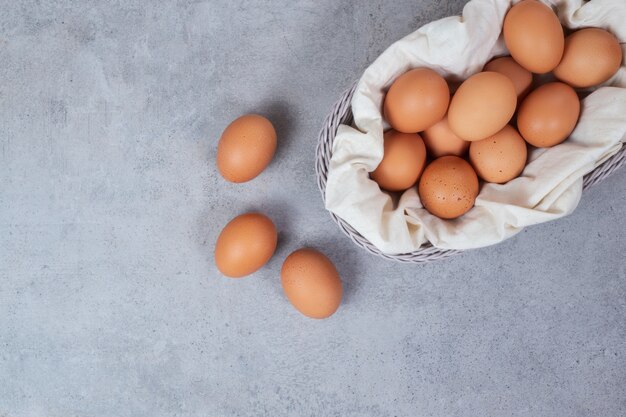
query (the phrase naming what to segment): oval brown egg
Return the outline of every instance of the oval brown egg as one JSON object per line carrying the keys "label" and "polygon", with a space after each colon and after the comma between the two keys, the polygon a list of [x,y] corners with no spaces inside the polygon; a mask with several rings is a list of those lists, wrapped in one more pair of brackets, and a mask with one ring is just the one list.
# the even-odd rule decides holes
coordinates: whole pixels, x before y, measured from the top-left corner
{"label": "oval brown egg", "polygon": [[259,115],[249,114],[240,117],[232,122],[224,131],[219,141],[217,152],[217,165],[221,174],[226,180],[236,183],[247,182],[260,174],[271,161],[275,152],[277,140],[275,129],[269,120]]}
{"label": "oval brown egg", "polygon": [[619,42],[615,36],[605,30],[597,28],[588,28],[574,32],[566,38],[563,57],[559,65],[555,68],[554,73],[558,79],[565,82],[574,87],[584,88],[593,86],[603,83],[611,78],[618,70],[622,61],[622,52]]}
{"label": "oval brown egg", "polygon": [[342,285],[339,274],[331,261],[322,253],[313,249],[306,248],[295,251],[286,258],[281,269],[281,280],[284,291],[291,304],[302,314],[311,318],[322,319],[331,316],[339,307],[342,297]]}
{"label": "oval brown egg", "polygon": [[272,221],[265,215],[258,213],[247,213],[234,218],[224,228],[218,238],[215,249],[215,263],[220,272],[229,277],[236,278],[248,275],[258,270],[269,261],[275,251],[277,243],[277,231]]}
{"label": "oval brown egg", "polygon": [[515,112],[517,101],[517,95],[512,81],[506,76],[497,72],[482,72],[474,75],[463,82],[451,100],[448,116],[449,126],[458,137],[467,141],[481,140],[498,132],[508,123]]}
{"label": "oval brown egg", "polygon": [[472,208],[479,191],[479,185],[477,175],[469,163],[463,159],[456,156],[444,156],[435,160],[428,165],[421,177],[418,188],[420,199],[426,210],[432,214],[443,219],[454,219],[464,214]]}
{"label": "oval brown egg", "polygon": [[527,146],[525,141],[513,127],[507,125],[501,131],[490,137],[479,141],[471,142],[469,153],[471,162],[478,176],[486,181],[494,183],[505,183],[517,177],[523,170],[526,164],[527,158]]}
{"label": "oval brown egg", "polygon": [[398,132],[392,129],[384,133],[384,155],[382,160],[378,166],[370,175],[373,180],[376,181],[381,188],[390,191],[400,191],[408,189],[416,183],[424,167],[426,159],[426,151],[424,143],[419,135],[415,133],[404,133]]}
{"label": "oval brown egg", "polygon": [[461,156],[465,154],[469,148],[470,142],[464,140],[458,137],[450,128],[447,115],[445,117],[434,125],[422,132],[422,137],[427,150],[432,157],[437,158],[441,156],[452,155]]}
{"label": "oval brown egg", "polygon": [[521,66],[511,57],[501,57],[492,60],[486,64],[483,70],[486,71],[491,71],[500,73],[508,77],[513,83],[518,99],[518,101],[524,97],[528,92],[530,90],[533,79],[532,73]]}
{"label": "oval brown egg", "polygon": [[517,117],[517,127],[523,138],[530,144],[537,147],[550,147],[561,143],[569,136],[576,126],[580,112],[580,102],[576,93],[570,86],[560,82],[553,82],[541,86],[531,92],[521,104]]}
{"label": "oval brown egg", "polygon": [[436,72],[427,68],[417,68],[407,72],[397,78],[387,92],[384,102],[384,114],[386,119],[395,130],[406,133],[416,133],[426,129],[442,119],[446,112],[450,99],[449,87],[444,78]]}
{"label": "oval brown egg", "polygon": [[503,27],[504,40],[508,50],[517,63],[532,72],[542,74],[553,70],[559,63],[563,54],[564,46],[564,33],[558,17],[550,7],[536,0],[522,0],[511,8],[505,16]]}

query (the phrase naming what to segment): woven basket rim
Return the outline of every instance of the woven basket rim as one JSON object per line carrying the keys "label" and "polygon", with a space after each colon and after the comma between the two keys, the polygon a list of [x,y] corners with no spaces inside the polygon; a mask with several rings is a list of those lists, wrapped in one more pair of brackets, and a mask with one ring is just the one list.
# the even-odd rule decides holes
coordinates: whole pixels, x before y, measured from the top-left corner
{"label": "woven basket rim", "polygon": [[[326,185],[330,160],[332,156],[332,148],[339,124],[351,124],[352,120],[351,100],[358,82],[354,82],[352,86],[345,91],[335,103],[331,111],[325,119],[324,125],[319,134],[316,152],[316,161],[315,166],[318,186],[325,204]],[[417,250],[412,252],[399,254],[390,254],[384,253],[358,232],[347,222],[332,212],[328,211],[331,217],[345,234],[356,244],[369,252],[385,259],[405,263],[425,263],[450,257],[468,251],[462,250],[444,249],[435,247],[429,242],[423,245]],[[626,163],[626,147],[623,143],[620,150],[583,177],[583,191],[596,184],[601,182]]]}

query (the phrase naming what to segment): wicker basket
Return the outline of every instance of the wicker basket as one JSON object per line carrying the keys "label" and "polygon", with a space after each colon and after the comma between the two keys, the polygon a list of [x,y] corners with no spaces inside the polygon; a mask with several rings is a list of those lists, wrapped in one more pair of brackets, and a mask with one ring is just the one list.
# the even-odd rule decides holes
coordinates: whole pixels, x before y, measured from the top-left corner
{"label": "wicker basket", "polygon": [[[335,104],[331,112],[326,118],[324,127],[320,132],[316,155],[316,168],[318,185],[325,202],[325,194],[329,163],[332,155],[333,144],[339,125],[352,123],[351,100],[356,87],[356,83],[345,92]],[[429,243],[424,245],[418,250],[413,252],[400,254],[386,254],[382,252],[345,221],[330,211],[331,216],[341,229],[354,243],[370,252],[383,258],[405,263],[424,263],[449,257],[464,252],[459,250],[442,249],[434,247]],[[609,176],[620,167],[626,163],[626,146],[622,146],[617,153],[584,177],[583,184],[584,190],[600,182]]]}

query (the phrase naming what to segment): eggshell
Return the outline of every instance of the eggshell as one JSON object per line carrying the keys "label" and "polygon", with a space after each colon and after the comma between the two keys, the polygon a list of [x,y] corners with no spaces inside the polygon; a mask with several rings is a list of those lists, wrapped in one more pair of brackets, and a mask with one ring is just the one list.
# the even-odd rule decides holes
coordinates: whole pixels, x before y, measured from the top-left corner
{"label": "eggshell", "polygon": [[407,72],[397,78],[387,92],[384,103],[384,114],[386,119],[395,130],[406,133],[416,133],[426,129],[442,119],[447,110],[450,99],[449,87],[444,78],[436,72],[427,68],[417,68]]}
{"label": "eggshell", "polygon": [[422,138],[417,133],[406,133],[398,132],[392,129],[384,133],[384,155],[382,160],[376,169],[370,174],[372,179],[378,183],[381,188],[390,191],[400,191],[408,189],[416,183],[425,166],[426,158],[426,149]]}
{"label": "eggshell", "polygon": [[451,101],[448,113],[449,126],[458,137],[468,141],[481,140],[498,132],[509,122],[515,111],[517,103],[517,96],[513,82],[506,76],[497,72],[480,72],[467,79],[458,89]]}
{"label": "eggshell", "polygon": [[533,81],[532,73],[521,66],[511,57],[499,57],[486,64],[483,70],[486,71],[491,71],[500,73],[508,77],[513,83],[518,99],[518,101],[526,95],[530,89]]}
{"label": "eggshell", "polygon": [[504,40],[507,48],[516,62],[533,73],[545,73],[553,70],[559,63],[563,54],[564,46],[564,36],[563,29],[557,16],[550,7],[536,0],[523,0],[512,7],[505,16],[503,27]]}
{"label": "eggshell", "polygon": [[576,126],[580,112],[580,102],[576,93],[570,86],[560,82],[553,82],[541,86],[531,92],[521,104],[517,117],[517,127],[522,136],[528,143],[537,147],[550,147],[561,143],[569,136]]}
{"label": "eggshell", "polygon": [[275,152],[277,142],[275,129],[269,120],[259,115],[249,114],[240,117],[231,123],[224,131],[219,141],[217,152],[217,166],[222,176],[230,182],[239,183],[248,181],[259,175],[271,161]]}
{"label": "eggshell", "polygon": [[554,73],[558,79],[565,82],[574,87],[584,88],[593,86],[603,83],[611,78],[618,70],[622,61],[622,52],[619,42],[615,36],[605,30],[597,28],[588,28],[574,32],[566,38],[563,57],[559,65],[555,68]]}
{"label": "eggshell", "polygon": [[469,153],[471,162],[478,176],[486,181],[494,183],[505,183],[517,177],[523,170],[525,166],[527,158],[527,146],[525,141],[513,127],[507,125],[499,132],[489,138],[471,143]]}
{"label": "eggshell", "polygon": [[265,215],[258,213],[247,213],[234,218],[224,228],[218,238],[215,249],[215,262],[218,269],[226,276],[236,278],[248,275],[258,270],[269,261],[275,251],[277,243],[277,231],[272,221]]}
{"label": "eggshell", "polygon": [[427,150],[430,155],[435,158],[447,155],[452,155],[461,156],[467,152],[470,142],[464,140],[458,137],[450,128],[447,115],[445,117],[434,125],[422,132],[422,137]]}
{"label": "eggshell", "polygon": [[469,211],[473,206],[479,190],[479,185],[477,176],[470,164],[463,159],[456,156],[444,156],[435,160],[427,166],[422,175],[419,183],[418,190],[421,201],[428,212],[443,219],[454,219]]}
{"label": "eggshell", "polygon": [[330,317],[338,308],[342,298],[342,284],[337,270],[331,261],[323,254],[313,249],[298,249],[286,258],[281,269],[281,280],[284,291],[288,299],[296,309],[307,317],[319,319]]}

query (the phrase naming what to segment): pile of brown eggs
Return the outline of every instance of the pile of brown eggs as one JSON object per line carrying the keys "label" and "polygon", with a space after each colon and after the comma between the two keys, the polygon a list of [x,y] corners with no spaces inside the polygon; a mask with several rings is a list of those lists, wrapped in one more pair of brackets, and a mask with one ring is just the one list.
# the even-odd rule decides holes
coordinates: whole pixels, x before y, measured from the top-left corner
{"label": "pile of brown eggs", "polygon": [[[392,128],[384,133],[384,157],[370,177],[383,189],[391,192],[403,191],[416,185],[422,204],[430,213],[443,219],[456,219],[472,208],[479,191],[479,179],[492,183],[505,183],[519,176],[527,163],[528,145],[542,148],[555,146],[567,139],[576,126],[580,113],[580,103],[576,88],[593,87],[610,79],[618,70],[622,61],[621,47],[616,37],[604,29],[588,28],[575,31],[566,36],[558,18],[550,7],[536,0],[523,0],[509,10],[504,20],[503,37],[511,56],[497,58],[487,63],[482,71],[463,81],[451,97],[451,88],[443,77],[430,68],[414,68],[396,79],[387,92],[383,109],[384,116]],[[533,74],[550,74],[554,80],[534,87]]]}

